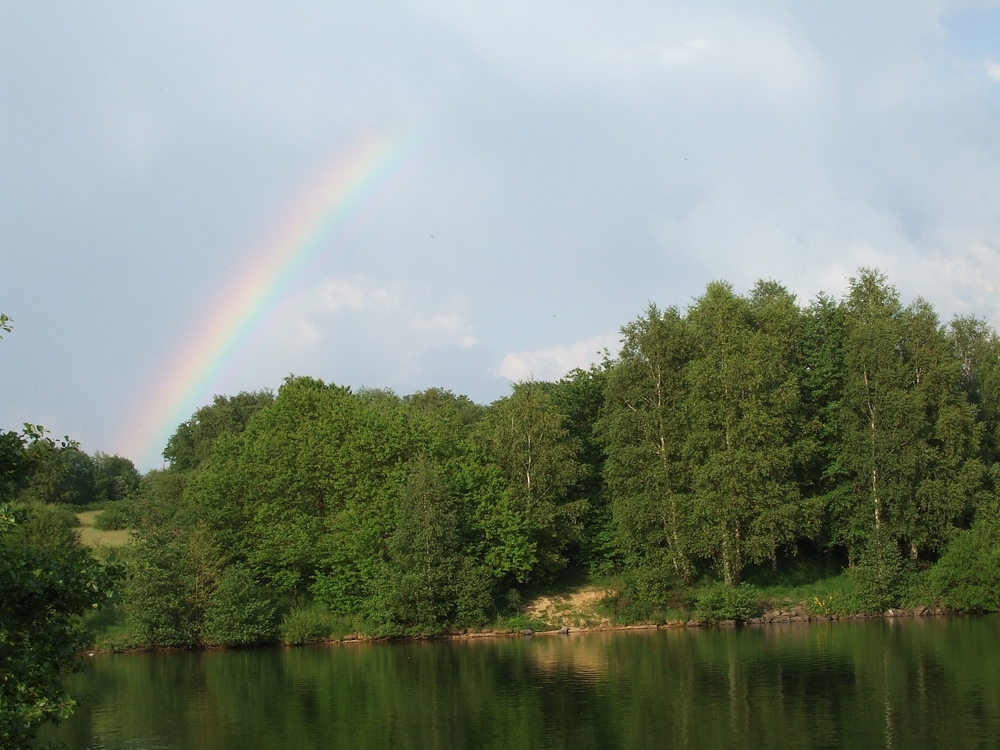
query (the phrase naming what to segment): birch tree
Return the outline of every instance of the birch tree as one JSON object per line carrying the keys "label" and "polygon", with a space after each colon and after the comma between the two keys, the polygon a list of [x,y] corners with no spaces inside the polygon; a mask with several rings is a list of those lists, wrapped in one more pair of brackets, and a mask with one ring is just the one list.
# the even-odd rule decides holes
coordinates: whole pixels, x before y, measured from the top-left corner
{"label": "birch tree", "polygon": [[681,581],[688,581],[693,571],[691,538],[694,524],[691,510],[690,469],[683,456],[688,427],[684,408],[688,384],[685,373],[694,348],[689,325],[675,307],[662,311],[651,304],[645,315],[622,329],[623,348],[609,374],[605,411],[597,427],[606,449],[605,480],[611,503],[618,543],[624,553],[626,565],[634,569],[661,570]]}
{"label": "birch tree", "polygon": [[727,586],[738,583],[745,565],[775,558],[778,549],[796,538],[802,510],[796,475],[796,439],[800,408],[796,362],[800,317],[792,297],[775,283],[759,282],[750,300],[737,296],[728,284],[715,282],[688,312],[697,348],[688,369],[688,412],[691,426],[685,451],[691,466],[695,511],[699,521],[698,547],[702,555],[713,559]]}

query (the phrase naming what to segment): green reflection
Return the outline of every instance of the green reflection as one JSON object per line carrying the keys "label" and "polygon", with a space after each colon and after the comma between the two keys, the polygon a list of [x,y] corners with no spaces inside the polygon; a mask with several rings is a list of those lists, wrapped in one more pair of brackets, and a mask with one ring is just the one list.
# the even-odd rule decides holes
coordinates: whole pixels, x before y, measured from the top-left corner
{"label": "green reflection", "polygon": [[544,637],[227,652],[137,654],[94,657],[89,672],[74,679],[83,704],[74,718],[49,735],[72,748],[549,748],[886,748],[986,747],[1000,735],[1000,659],[994,646],[1000,633],[1000,617],[900,620],[784,626],[740,630],[615,632]]}

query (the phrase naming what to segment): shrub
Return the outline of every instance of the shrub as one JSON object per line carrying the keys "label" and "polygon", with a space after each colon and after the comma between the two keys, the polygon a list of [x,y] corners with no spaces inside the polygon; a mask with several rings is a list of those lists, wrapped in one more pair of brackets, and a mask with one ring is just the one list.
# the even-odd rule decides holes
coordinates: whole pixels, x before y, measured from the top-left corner
{"label": "shrub", "polygon": [[737,586],[730,586],[718,585],[706,590],[698,596],[696,604],[696,614],[699,619],[709,622],[716,622],[724,620],[744,621],[761,615],[760,592],[753,586],[743,582]]}
{"label": "shrub", "polygon": [[847,575],[855,582],[855,608],[859,611],[874,614],[881,613],[898,604],[904,577],[904,563],[897,544],[888,534],[875,532],[862,552],[858,565],[849,571]]}
{"label": "shrub", "polygon": [[319,604],[314,604],[294,608],[283,617],[279,627],[279,640],[286,645],[304,645],[322,641],[332,636],[341,636],[351,629],[343,616],[339,617],[329,611]]}
{"label": "shrub", "polygon": [[109,503],[102,512],[98,513],[94,520],[94,528],[98,530],[109,531],[122,530],[134,528],[135,524],[132,518],[132,509],[130,505],[127,501],[122,500],[113,503]]}
{"label": "shrub", "polygon": [[930,591],[949,609],[970,612],[992,612],[1000,609],[1000,531],[991,524],[981,523],[962,533],[952,541],[939,561],[928,574]]}
{"label": "shrub", "polygon": [[219,577],[212,601],[206,610],[202,633],[204,641],[211,645],[241,646],[274,642],[276,634],[276,611],[274,602],[257,583],[245,568],[230,565]]}

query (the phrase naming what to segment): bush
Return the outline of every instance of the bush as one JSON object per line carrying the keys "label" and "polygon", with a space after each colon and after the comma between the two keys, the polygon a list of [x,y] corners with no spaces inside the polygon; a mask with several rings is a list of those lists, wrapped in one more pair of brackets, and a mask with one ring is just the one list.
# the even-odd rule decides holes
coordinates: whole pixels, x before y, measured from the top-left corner
{"label": "bush", "polygon": [[981,523],[962,533],[952,541],[939,561],[928,574],[930,591],[948,609],[967,612],[992,612],[1000,610],[1000,531],[993,524]]}
{"label": "bush", "polygon": [[856,585],[855,598],[855,607],[857,611],[873,614],[879,614],[898,604],[904,579],[904,563],[897,544],[888,534],[876,532],[869,541],[862,553],[859,564],[847,573]]}
{"label": "bush", "polygon": [[760,593],[753,585],[742,583],[737,586],[715,586],[705,591],[698,596],[696,604],[696,614],[699,619],[709,622],[716,622],[724,620],[744,621],[761,615]]}
{"label": "bush", "polygon": [[312,604],[294,608],[283,617],[279,629],[279,640],[286,645],[303,645],[320,642],[332,638],[341,638],[353,634],[360,634],[367,629],[354,617],[339,615],[328,610],[321,603]]}
{"label": "bush", "polygon": [[205,642],[212,645],[241,646],[274,642],[276,635],[276,606],[245,568],[230,565],[219,577],[212,601],[206,610],[202,634]]}
{"label": "bush", "polygon": [[94,528],[98,530],[108,531],[123,530],[134,528],[135,524],[132,517],[133,513],[131,506],[127,501],[122,500],[116,502],[110,503],[94,518]]}

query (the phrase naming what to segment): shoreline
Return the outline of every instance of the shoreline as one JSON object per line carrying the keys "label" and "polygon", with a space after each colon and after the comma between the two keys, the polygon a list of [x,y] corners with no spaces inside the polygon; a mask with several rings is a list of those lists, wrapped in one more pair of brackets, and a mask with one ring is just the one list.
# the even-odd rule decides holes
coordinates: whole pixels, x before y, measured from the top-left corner
{"label": "shoreline", "polygon": [[870,620],[916,619],[957,616],[972,616],[977,613],[944,611],[920,605],[912,610],[892,609],[880,614],[857,613],[842,615],[810,615],[798,607],[787,610],[774,610],[746,621],[724,620],[713,622],[694,620],[675,620],[662,623],[639,623],[623,625],[608,624],[597,626],[563,627],[544,630],[473,631],[419,635],[377,636],[356,635],[324,639],[304,644],[264,643],[241,646],[215,646],[205,644],[193,647],[142,647],[118,650],[103,648],[92,648],[79,652],[79,656],[164,652],[220,651],[350,645],[406,643],[410,642],[542,637],[571,635],[577,633],[621,632],[661,630],[757,628],[775,625],[801,625],[836,622],[856,622]]}

